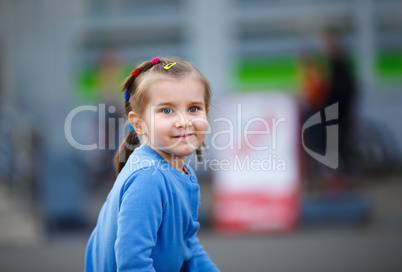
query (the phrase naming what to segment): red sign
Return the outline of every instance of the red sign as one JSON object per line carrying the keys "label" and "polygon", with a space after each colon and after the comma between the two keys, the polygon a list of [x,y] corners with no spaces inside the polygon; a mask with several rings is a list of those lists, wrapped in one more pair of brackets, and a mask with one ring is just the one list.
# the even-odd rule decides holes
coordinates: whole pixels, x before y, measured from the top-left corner
{"label": "red sign", "polygon": [[217,106],[211,117],[212,133],[209,144],[211,158],[209,162],[212,172],[214,200],[213,205],[213,217],[214,225],[219,229],[225,231],[250,231],[254,232],[285,231],[295,227],[299,218],[299,204],[301,179],[299,154],[300,146],[299,112],[295,98],[289,95],[278,93],[243,95],[225,97]]}

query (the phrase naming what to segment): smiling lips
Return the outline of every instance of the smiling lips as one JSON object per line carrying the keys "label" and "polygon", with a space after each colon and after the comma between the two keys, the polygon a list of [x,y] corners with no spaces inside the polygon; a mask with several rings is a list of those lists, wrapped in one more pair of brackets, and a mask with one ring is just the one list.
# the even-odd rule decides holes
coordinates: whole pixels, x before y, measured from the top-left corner
{"label": "smiling lips", "polygon": [[181,135],[173,136],[173,138],[180,139],[187,139],[191,137],[191,136],[195,134],[191,133],[189,134],[185,134]]}

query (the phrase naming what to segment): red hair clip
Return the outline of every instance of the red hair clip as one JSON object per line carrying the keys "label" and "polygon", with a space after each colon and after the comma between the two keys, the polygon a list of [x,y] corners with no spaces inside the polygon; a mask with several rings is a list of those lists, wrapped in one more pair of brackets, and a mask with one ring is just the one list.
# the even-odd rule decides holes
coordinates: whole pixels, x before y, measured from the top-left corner
{"label": "red hair clip", "polygon": [[140,73],[140,71],[138,67],[134,69],[131,74],[134,76],[138,76]]}

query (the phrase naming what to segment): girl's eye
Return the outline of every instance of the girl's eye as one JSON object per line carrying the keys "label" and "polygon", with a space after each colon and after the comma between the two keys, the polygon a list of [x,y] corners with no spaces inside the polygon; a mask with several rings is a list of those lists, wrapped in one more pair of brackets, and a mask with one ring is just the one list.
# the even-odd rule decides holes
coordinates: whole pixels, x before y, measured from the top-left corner
{"label": "girl's eye", "polygon": [[191,107],[189,110],[189,112],[194,113],[198,111],[198,107]]}
{"label": "girl's eye", "polygon": [[163,107],[162,112],[166,114],[171,114],[173,112],[171,108],[164,108]]}

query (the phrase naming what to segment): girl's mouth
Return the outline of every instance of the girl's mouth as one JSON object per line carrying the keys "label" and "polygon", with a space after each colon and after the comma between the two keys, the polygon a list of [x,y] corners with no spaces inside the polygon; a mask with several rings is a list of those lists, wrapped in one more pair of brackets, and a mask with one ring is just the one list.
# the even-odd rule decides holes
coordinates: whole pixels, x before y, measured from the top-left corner
{"label": "girl's mouth", "polygon": [[187,139],[194,135],[195,134],[185,134],[181,135],[173,136],[173,138],[180,139]]}

